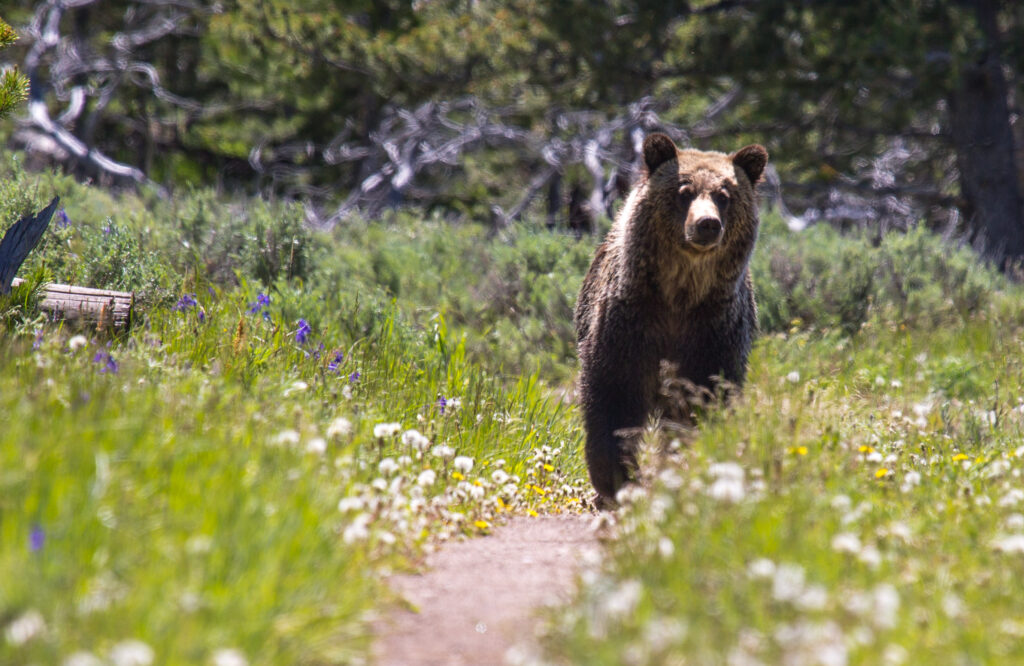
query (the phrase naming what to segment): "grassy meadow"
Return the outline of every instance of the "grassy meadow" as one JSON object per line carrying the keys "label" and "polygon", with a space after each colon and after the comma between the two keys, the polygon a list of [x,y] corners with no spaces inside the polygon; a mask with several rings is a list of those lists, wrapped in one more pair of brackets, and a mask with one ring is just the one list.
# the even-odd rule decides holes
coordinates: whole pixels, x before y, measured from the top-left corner
{"label": "grassy meadow", "polygon": [[626,492],[604,560],[587,566],[576,601],[549,619],[546,659],[558,663],[619,664],[1003,664],[1024,662],[1024,416],[1024,294],[994,279],[976,310],[959,312],[949,292],[945,316],[907,319],[897,307],[878,308],[852,336],[839,329],[808,331],[798,326],[762,337],[751,360],[751,376],[742,396],[731,408],[709,415],[698,434],[651,428],[645,439],[645,491]]}
{"label": "grassy meadow", "polygon": [[[378,581],[382,572],[407,567],[424,551],[458,535],[485,535],[508,512],[584,511],[590,493],[581,454],[582,433],[571,390],[575,369],[571,315],[576,291],[597,242],[525,224],[502,232],[405,211],[323,232],[305,227],[301,208],[195,190],[164,201],[148,195],[117,196],[49,174],[27,174],[13,162],[0,165],[0,229],[60,193],[64,208],[21,273],[28,281],[0,303],[0,663],[115,664],[359,664],[369,653],[368,623],[391,599]],[[710,413],[697,434],[652,427],[646,439],[643,487],[623,494],[623,509],[602,519],[611,524],[605,557],[582,571],[577,599],[550,614],[540,662],[602,664],[720,663],[743,664],[1013,663],[1024,659],[1024,487],[1019,476],[1024,449],[1024,292],[924,230],[873,239],[815,227],[796,234],[768,213],[753,267],[762,327],[744,394],[730,408]],[[137,291],[139,318],[128,333],[79,329],[50,320],[35,307],[44,280]]]}

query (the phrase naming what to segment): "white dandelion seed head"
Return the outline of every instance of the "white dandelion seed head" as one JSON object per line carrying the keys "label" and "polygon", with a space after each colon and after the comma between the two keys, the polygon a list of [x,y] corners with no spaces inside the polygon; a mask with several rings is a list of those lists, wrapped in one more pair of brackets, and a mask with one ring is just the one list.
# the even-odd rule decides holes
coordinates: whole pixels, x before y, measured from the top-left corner
{"label": "white dandelion seed head", "polygon": [[448,460],[454,457],[455,452],[453,448],[447,445],[438,445],[433,448],[431,452],[434,456],[442,459],[443,460]]}
{"label": "white dandelion seed head", "polygon": [[776,601],[785,602],[793,601],[803,592],[805,579],[805,571],[800,565],[784,563],[777,566],[772,581],[772,596]]}
{"label": "white dandelion seed head", "polygon": [[900,606],[900,597],[895,587],[888,583],[881,583],[873,589],[873,605],[872,620],[877,628],[884,629],[892,629],[898,621],[898,613]]}
{"label": "white dandelion seed head", "polygon": [[858,536],[852,533],[844,532],[835,535],[830,543],[834,551],[853,554],[859,553],[861,549],[861,542]]}
{"label": "white dandelion seed head", "polygon": [[684,481],[681,475],[675,470],[669,467],[667,467],[658,474],[658,479],[665,488],[669,490],[677,490],[681,488]]}
{"label": "white dandelion seed head", "polygon": [[953,592],[947,592],[944,596],[941,602],[941,607],[943,611],[949,618],[954,619],[958,618],[964,615],[966,609],[963,600]]}
{"label": "white dandelion seed head", "polygon": [[364,541],[369,538],[370,533],[368,527],[371,521],[371,516],[365,513],[361,513],[354,517],[351,523],[344,528],[342,536],[344,543],[349,544]]}
{"label": "white dandelion seed head", "polygon": [[105,666],[104,661],[92,653],[85,651],[79,651],[70,655],[62,662],[62,666]]}
{"label": "white dandelion seed head", "polygon": [[24,644],[43,633],[46,629],[46,625],[43,617],[36,609],[30,609],[10,622],[5,629],[5,637],[8,643],[13,646],[19,646]]}
{"label": "white dandelion seed head", "polygon": [[882,560],[881,553],[875,545],[871,544],[866,544],[857,555],[858,560],[859,560],[873,569],[877,569]]}
{"label": "white dandelion seed head", "polygon": [[453,465],[455,470],[463,474],[467,474],[472,470],[474,463],[473,458],[466,456],[458,456],[454,458]]}
{"label": "white dandelion seed head", "polygon": [[347,419],[343,417],[338,417],[333,420],[327,429],[326,434],[328,438],[342,437],[346,437],[352,433],[352,423]]}
{"label": "white dandelion seed head", "polygon": [[356,511],[361,511],[364,507],[364,502],[361,497],[354,496],[346,497],[341,499],[338,504],[338,510],[344,513]]}
{"label": "white dandelion seed head", "polygon": [[401,431],[401,424],[396,422],[392,422],[390,423],[380,423],[375,425],[373,432],[374,438],[385,438],[393,436],[397,434]]}
{"label": "white dandelion seed head", "polygon": [[915,470],[910,470],[903,475],[903,482],[901,485],[901,492],[908,492],[920,484],[922,477],[920,473]]}
{"label": "white dandelion seed head", "polygon": [[1010,507],[1018,505],[1024,498],[1024,490],[1017,488],[1012,488],[999,500],[998,505],[1000,507]]}
{"label": "white dandelion seed head", "polygon": [[707,489],[707,494],[712,498],[719,501],[734,503],[742,501],[746,495],[744,480],[744,469],[736,463],[732,462],[710,464],[708,471],[714,480]]}
{"label": "white dandelion seed head", "polygon": [[400,467],[398,463],[391,457],[386,457],[378,464],[378,471],[385,476],[390,476],[399,471]]}
{"label": "white dandelion seed head", "polygon": [[840,494],[833,497],[830,502],[831,508],[837,511],[847,511],[853,505],[850,497],[844,494]]}
{"label": "white dandelion seed head", "polygon": [[997,551],[1010,554],[1024,554],[1024,534],[1017,534],[1003,535],[994,539],[991,543],[991,547]]}
{"label": "white dandelion seed head", "polygon": [[797,608],[806,611],[819,611],[824,609],[828,602],[828,596],[826,588],[822,585],[809,585],[795,600],[795,604]]}
{"label": "white dandelion seed head", "polygon": [[776,565],[772,560],[765,558],[759,558],[749,563],[747,569],[748,574],[751,578],[758,579],[767,579],[773,577],[776,569]]}
{"label": "white dandelion seed head", "polygon": [[613,588],[603,599],[602,609],[606,617],[613,618],[620,618],[628,616],[634,612],[642,597],[643,587],[639,580],[628,579]]}
{"label": "white dandelion seed head", "polygon": [[155,656],[153,649],[143,641],[133,639],[120,642],[113,646],[109,653],[109,658],[114,666],[148,666],[153,663]]}
{"label": "white dandelion seed head", "polygon": [[307,442],[306,447],[306,452],[316,455],[321,455],[325,453],[327,449],[327,441],[320,437],[314,437]]}
{"label": "white dandelion seed head", "polygon": [[899,666],[905,663],[908,658],[908,651],[903,647],[897,644],[890,644],[884,649],[882,656],[882,662],[884,666]]}
{"label": "white dandelion seed head", "polygon": [[248,666],[248,662],[245,656],[239,649],[233,648],[220,648],[213,652],[211,659],[212,666]]}
{"label": "white dandelion seed head", "polygon": [[77,351],[84,347],[88,344],[87,338],[83,335],[78,334],[74,336],[69,339],[67,344],[69,349],[72,351]]}
{"label": "white dandelion seed head", "polygon": [[492,481],[499,486],[504,484],[509,480],[509,475],[503,469],[497,469],[492,472],[491,477]]}
{"label": "white dandelion seed head", "polygon": [[279,445],[293,446],[298,444],[300,440],[300,434],[296,431],[291,429],[287,429],[277,434],[274,442]]}
{"label": "white dandelion seed head", "polygon": [[708,472],[710,476],[716,479],[729,479],[742,481],[745,475],[743,467],[734,462],[720,462],[709,465]]}
{"label": "white dandelion seed head", "polygon": [[430,440],[415,429],[410,429],[403,432],[401,440],[403,444],[418,451],[425,451],[430,445]]}
{"label": "white dandelion seed head", "polygon": [[800,382],[801,377],[799,371],[794,370],[790,372],[786,375],[786,380],[790,383],[795,384]]}
{"label": "white dandelion seed head", "polygon": [[674,544],[670,538],[662,536],[658,541],[657,549],[660,556],[664,559],[670,558],[674,553]]}
{"label": "white dandelion seed head", "polygon": [[428,487],[433,485],[436,480],[436,473],[430,469],[426,469],[418,475],[416,483],[422,487]]}

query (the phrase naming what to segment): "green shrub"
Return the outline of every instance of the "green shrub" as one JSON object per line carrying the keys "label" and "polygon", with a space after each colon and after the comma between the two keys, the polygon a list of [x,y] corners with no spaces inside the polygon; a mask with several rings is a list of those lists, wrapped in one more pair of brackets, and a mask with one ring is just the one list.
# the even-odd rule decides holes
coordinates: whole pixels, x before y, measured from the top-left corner
{"label": "green shrub", "polygon": [[905,233],[890,233],[877,242],[862,233],[844,235],[829,226],[817,225],[800,232],[789,231],[779,217],[769,214],[764,221],[762,235],[751,266],[757,294],[761,327],[764,332],[784,331],[793,327],[838,328],[851,335],[871,318],[909,326],[933,326],[952,321],[964,321],[984,309],[994,294],[1009,287],[1004,277],[982,263],[969,248],[953,246],[920,226]]}

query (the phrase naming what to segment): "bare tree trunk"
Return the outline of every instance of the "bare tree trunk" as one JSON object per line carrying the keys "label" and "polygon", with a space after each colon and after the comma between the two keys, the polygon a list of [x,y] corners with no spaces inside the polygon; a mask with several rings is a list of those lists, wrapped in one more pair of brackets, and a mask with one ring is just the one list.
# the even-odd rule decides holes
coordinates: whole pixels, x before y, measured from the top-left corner
{"label": "bare tree trunk", "polygon": [[950,95],[949,104],[951,133],[957,158],[962,194],[966,204],[964,212],[970,226],[972,242],[982,251],[983,255],[1004,270],[1011,265],[1024,260],[1024,211],[1014,154],[1014,139],[1011,127],[1007,86],[998,52],[998,29],[996,23],[996,3],[992,0],[975,0],[972,5],[987,43],[978,62],[966,64],[958,84]]}

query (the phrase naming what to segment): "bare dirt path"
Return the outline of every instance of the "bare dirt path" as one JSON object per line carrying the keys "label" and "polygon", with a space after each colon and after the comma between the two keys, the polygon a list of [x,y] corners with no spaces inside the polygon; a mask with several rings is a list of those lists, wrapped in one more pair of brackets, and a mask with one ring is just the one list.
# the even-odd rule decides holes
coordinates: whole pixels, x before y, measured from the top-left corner
{"label": "bare dirt path", "polygon": [[598,546],[590,515],[513,517],[488,536],[450,543],[428,557],[422,574],[391,576],[388,584],[417,610],[396,609],[378,624],[374,662],[381,666],[458,665],[503,665],[506,653],[513,646],[532,643],[540,607],[566,598],[584,552]]}

